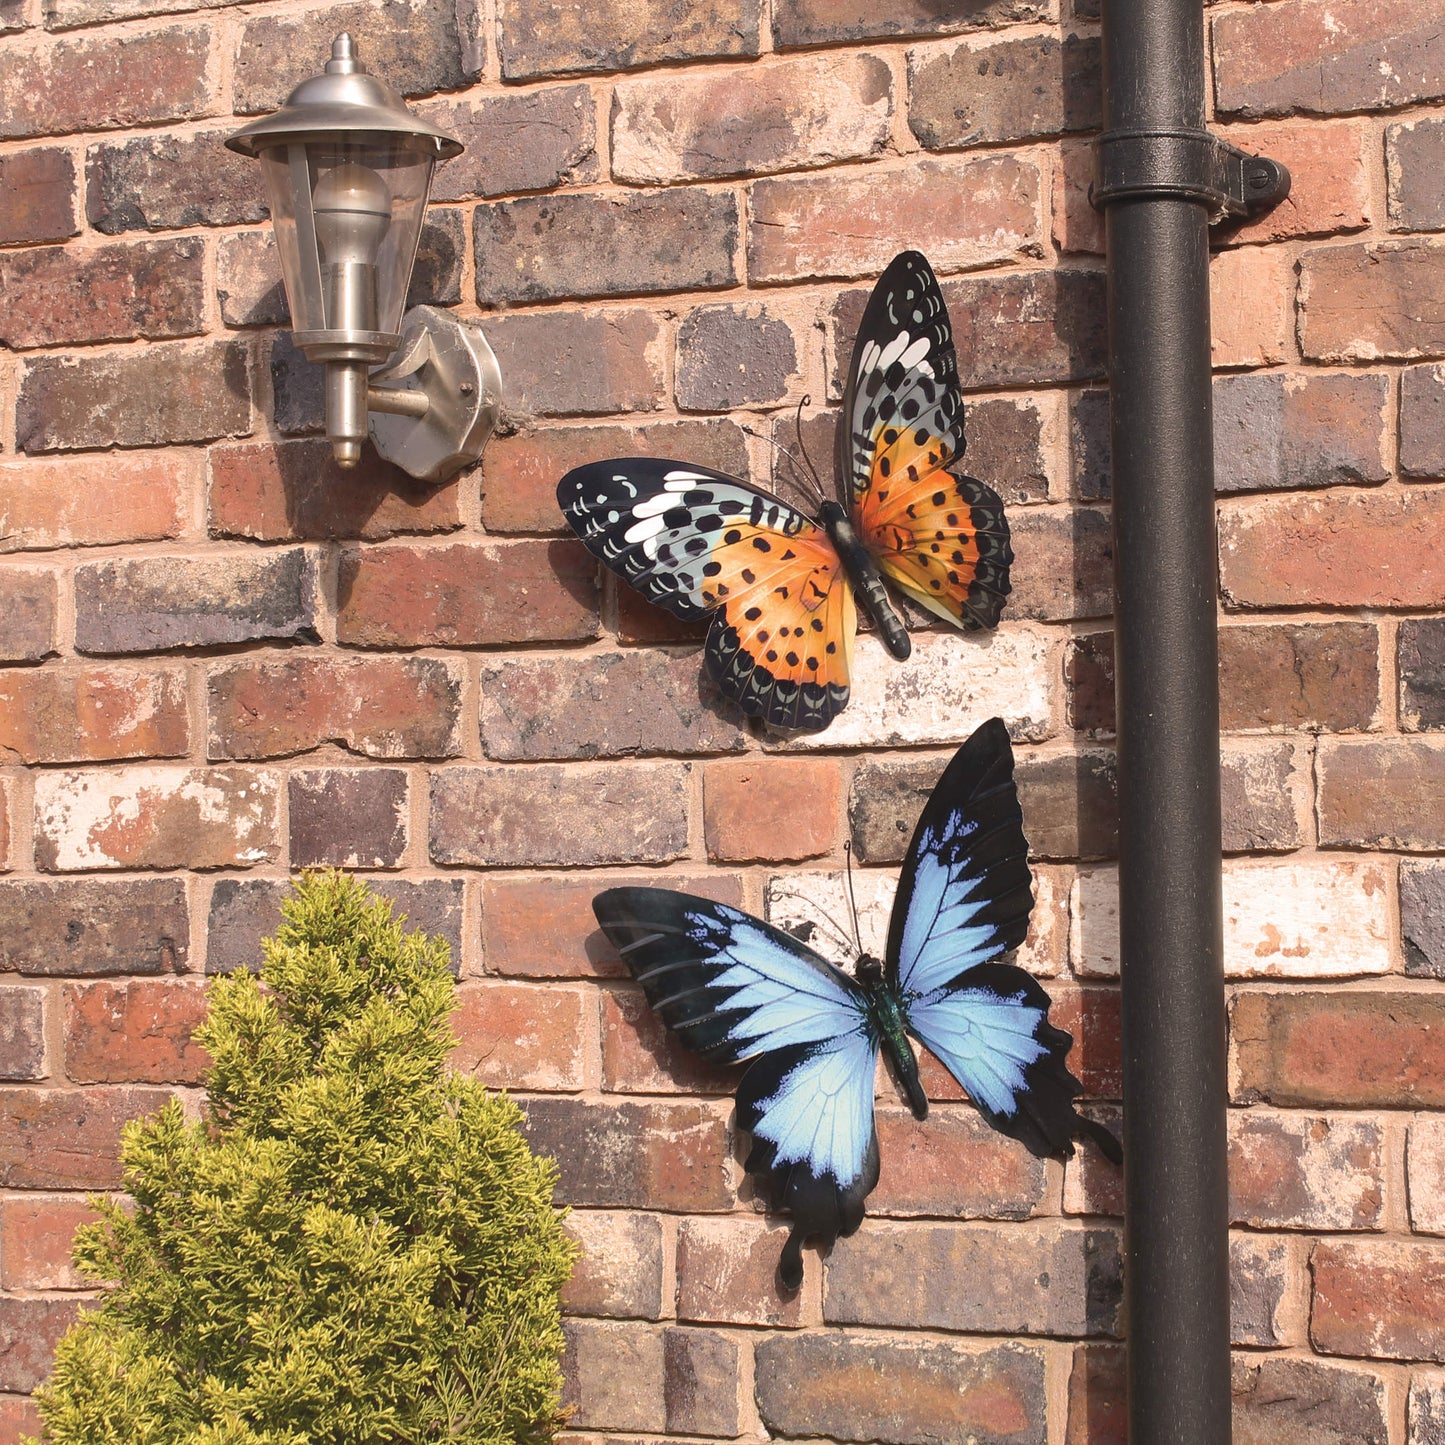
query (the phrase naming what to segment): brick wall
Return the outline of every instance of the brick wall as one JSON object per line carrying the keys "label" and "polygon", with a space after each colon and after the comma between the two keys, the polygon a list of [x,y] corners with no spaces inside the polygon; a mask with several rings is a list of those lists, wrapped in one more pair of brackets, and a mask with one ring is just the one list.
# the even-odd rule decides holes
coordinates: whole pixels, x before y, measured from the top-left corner
{"label": "brick wall", "polygon": [[[461,974],[461,1064],[525,1099],[536,1144],[556,1155],[586,1257],[570,1291],[570,1393],[579,1435],[1108,1445],[1121,1440],[1118,1179],[1094,1158],[1047,1165],[991,1134],[934,1071],[938,1107],[922,1127],[883,1092],[881,1180],[867,1225],[785,1301],[771,1284],[780,1231],[749,1202],[728,1124],[733,1077],[677,1055],[591,927],[590,895],[627,877],[694,887],[785,919],[829,897],[851,837],[869,926],[877,927],[909,824],[954,743],[993,711],[1014,731],[1040,898],[1025,962],[1048,981],[1099,1109],[1119,1097],[1102,231],[1085,198],[1098,101],[1097,0],[894,0],[386,1],[305,8],[288,0],[0,0],[0,817],[0,1443],[35,1422],[26,1399],[82,1297],[65,1255],[88,1190],[113,1188],[121,1122],[196,1084],[205,1061],[189,1042],[209,974],[252,965],[292,868],[355,867],[452,948]],[[1210,9],[1215,119],[1222,134],[1286,161],[1295,191],[1273,214],[1220,238],[1214,265],[1227,950],[1232,1022],[1233,1293],[1239,1440],[1436,1445],[1445,1440],[1445,372],[1445,110],[1437,7],[1425,0],[1224,0]],[[802,394],[819,444],[869,281],[904,243],[929,252],[951,304],[970,413],[970,464],[1010,501],[1018,589],[996,637],[922,633],[906,666],[863,640],[854,702],[828,733],[784,744],[761,737],[700,689],[695,637],[599,578],[556,514],[554,480],[579,460],[652,449],[774,480],[770,452],[743,424],[786,437]],[[326,460],[316,375],[291,346],[257,168],[220,147],[235,118],[275,106],[349,26],[368,60],[470,147],[440,172],[414,295],[484,317],[507,383],[512,428],[460,482],[424,493],[371,457],[345,477]]]}

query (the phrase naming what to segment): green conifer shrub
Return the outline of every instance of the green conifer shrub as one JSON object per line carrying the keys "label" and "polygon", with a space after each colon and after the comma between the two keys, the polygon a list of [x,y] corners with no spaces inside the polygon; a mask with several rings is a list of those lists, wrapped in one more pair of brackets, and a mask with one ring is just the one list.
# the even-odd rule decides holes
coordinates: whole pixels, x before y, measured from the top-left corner
{"label": "green conifer shrub", "polygon": [[46,1439],[58,1445],[332,1445],[442,1441],[494,1445],[546,1441],[559,1426],[560,1292],[573,1252],[551,1200],[556,1166],[533,1157],[518,1130],[518,1107],[448,1068],[454,987],[444,942],[404,930],[362,884],[335,873],[303,878],[286,904],[281,930],[265,944],[261,983],[244,973],[213,983],[208,1020],[198,1035],[213,1059],[203,1120],[188,1123],[178,1102],[127,1127],[121,1154],[130,1207],[98,1202],[103,1218],[77,1235],[76,1259],[89,1278],[117,1283],[60,1343],[52,1379],[38,1394]]}

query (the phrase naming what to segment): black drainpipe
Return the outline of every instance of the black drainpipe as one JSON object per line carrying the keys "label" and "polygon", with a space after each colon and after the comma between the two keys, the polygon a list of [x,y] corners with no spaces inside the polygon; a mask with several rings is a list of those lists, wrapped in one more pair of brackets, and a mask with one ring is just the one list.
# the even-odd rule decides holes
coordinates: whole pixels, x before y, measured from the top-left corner
{"label": "black drainpipe", "polygon": [[1228,1445],[1231,1435],[1226,1152],[1226,1022],[1223,984],[1215,533],[1207,231],[1212,220],[1264,210],[1288,193],[1285,168],[1229,147],[1205,131],[1203,0],[1103,0],[1105,115],[1094,198],[1106,215],[1114,543],[1126,1213],[1125,1246],[1130,1445]]}

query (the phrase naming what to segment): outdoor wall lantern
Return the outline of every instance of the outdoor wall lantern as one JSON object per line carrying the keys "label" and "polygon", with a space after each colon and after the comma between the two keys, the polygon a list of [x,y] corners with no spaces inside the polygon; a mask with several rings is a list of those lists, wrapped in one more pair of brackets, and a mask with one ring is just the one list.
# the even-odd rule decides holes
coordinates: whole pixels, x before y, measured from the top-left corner
{"label": "outdoor wall lantern", "polygon": [[410,113],[396,90],[365,70],[349,33],[337,35],[323,73],[299,84],[279,111],[251,122],[227,138],[227,147],[262,162],[295,340],[310,361],[324,364],[326,428],[338,466],[354,467],[368,429],[379,454],[416,477],[438,483],[478,458],[494,427],[500,402],[500,376],[494,355],[479,329],[433,307],[417,306],[402,314],[436,162],[461,153],[461,142]]}

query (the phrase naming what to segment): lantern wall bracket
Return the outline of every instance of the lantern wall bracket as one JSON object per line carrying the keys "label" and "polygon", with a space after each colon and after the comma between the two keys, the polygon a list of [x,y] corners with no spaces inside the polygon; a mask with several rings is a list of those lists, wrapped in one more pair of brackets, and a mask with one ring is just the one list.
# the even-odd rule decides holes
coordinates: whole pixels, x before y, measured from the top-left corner
{"label": "lantern wall bracket", "polygon": [[1267,157],[1250,154],[1202,129],[1113,129],[1102,135],[1096,143],[1096,178],[1090,189],[1090,202],[1099,210],[1117,201],[1147,197],[1172,197],[1203,202],[1209,209],[1210,224],[1260,215],[1288,197],[1291,176],[1284,165]]}

